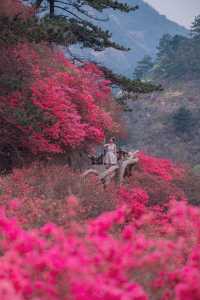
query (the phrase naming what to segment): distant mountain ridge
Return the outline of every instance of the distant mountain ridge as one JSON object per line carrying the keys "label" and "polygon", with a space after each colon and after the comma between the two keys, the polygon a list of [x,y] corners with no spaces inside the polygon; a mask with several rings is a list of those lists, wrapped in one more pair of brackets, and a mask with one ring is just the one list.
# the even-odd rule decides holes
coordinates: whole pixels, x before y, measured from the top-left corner
{"label": "distant mountain ridge", "polygon": [[108,49],[102,52],[97,52],[86,49],[79,49],[76,47],[73,48],[77,55],[82,56],[82,55],[103,64],[116,72],[130,76],[131,76],[138,60],[142,59],[145,54],[155,56],[156,48],[161,37],[167,33],[173,35],[177,34],[186,36],[189,32],[187,29],[166,18],[166,16],[160,14],[152,7],[143,0],[124,0],[120,2],[125,2],[131,5],[138,5],[139,9],[134,12],[131,12],[127,14],[114,11],[110,9],[105,12],[109,17],[109,21],[105,22],[100,22],[99,25],[105,29],[108,29],[112,34],[113,40],[131,49],[130,51],[126,52],[120,51],[113,49]]}

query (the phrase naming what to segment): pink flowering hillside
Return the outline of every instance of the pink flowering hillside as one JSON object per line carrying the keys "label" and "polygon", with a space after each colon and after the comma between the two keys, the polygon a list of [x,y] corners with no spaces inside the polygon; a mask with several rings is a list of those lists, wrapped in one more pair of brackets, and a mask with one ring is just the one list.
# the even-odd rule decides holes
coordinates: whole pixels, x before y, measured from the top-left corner
{"label": "pink flowering hillside", "polygon": [[[1,246],[0,269],[0,294],[2,300],[18,299],[23,300],[48,299],[52,300],[83,299],[100,300],[126,299],[135,300],[158,299],[187,300],[191,299],[198,300],[200,296],[200,267],[199,263],[200,239],[199,231],[200,223],[200,209],[190,206],[185,199],[177,201],[174,196],[165,207],[147,207],[149,196],[144,189],[138,187],[128,191],[124,187],[120,191],[115,209],[109,212],[105,212],[95,218],[81,223],[77,220],[76,215],[79,204],[79,200],[72,196],[67,199],[67,206],[63,213],[67,223],[67,227],[58,226],[52,223],[47,223],[37,229],[22,229],[20,215],[16,213],[14,219],[6,216],[11,211],[20,211],[20,199],[11,200],[9,209],[5,206],[1,206],[0,221]],[[33,216],[27,212],[27,219]]]}
{"label": "pink flowering hillside", "polygon": [[[152,299],[187,300],[191,299],[198,300],[200,296],[200,287],[199,283],[200,273],[199,257],[200,245],[200,208],[188,205],[187,190],[181,188],[189,172],[169,161],[140,154],[140,161],[132,176],[120,188],[111,184],[105,191],[93,178],[87,182],[82,182],[80,176],[69,169],[60,167],[35,165],[21,170],[15,170],[12,174],[1,178],[0,185],[1,194],[0,229],[1,238],[0,243],[1,254],[0,261],[0,291],[1,299],[6,300],[16,299],[25,300],[64,300],[73,299],[80,300],[84,299],[99,300],[141,300]],[[163,188],[165,193],[160,193]],[[72,192],[75,196],[69,196]],[[199,193],[196,188],[195,194]]]}
{"label": "pink flowering hillside", "polygon": [[[75,64],[64,56],[55,44],[41,43],[40,37],[31,39],[34,29],[28,32],[31,38],[27,40],[27,32],[23,28],[4,27],[5,22],[12,24],[20,19],[20,24],[25,24],[35,11],[19,0],[0,0],[0,14],[2,38],[0,44],[0,159],[12,161],[14,154],[17,161],[22,163],[20,169],[13,164],[9,172],[0,175],[0,300],[200,300],[200,177],[196,175],[188,168],[179,166],[168,160],[154,157],[139,151],[137,164],[120,185],[113,180],[108,186],[103,185],[97,176],[84,177],[81,172],[71,168],[62,161],[63,157],[74,160],[78,151],[82,165],[85,154],[114,133],[119,133],[120,127],[117,121],[119,109],[112,98],[110,84],[99,69],[91,63]],[[114,8],[118,5],[116,1],[111,1]]]}

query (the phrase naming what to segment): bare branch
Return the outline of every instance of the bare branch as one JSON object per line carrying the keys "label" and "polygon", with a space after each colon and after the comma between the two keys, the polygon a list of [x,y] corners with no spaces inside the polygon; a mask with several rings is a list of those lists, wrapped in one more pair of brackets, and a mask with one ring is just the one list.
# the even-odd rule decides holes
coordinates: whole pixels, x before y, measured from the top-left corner
{"label": "bare branch", "polygon": [[90,14],[85,10],[79,7],[80,8],[76,7],[77,11],[89,18],[94,20],[99,21],[105,22],[109,20],[109,17],[103,18],[99,18],[94,16]]}
{"label": "bare branch", "polygon": [[55,5],[54,7],[65,11],[70,14],[73,15],[73,16],[81,21],[85,21],[84,20],[74,13],[67,9],[66,8]]}

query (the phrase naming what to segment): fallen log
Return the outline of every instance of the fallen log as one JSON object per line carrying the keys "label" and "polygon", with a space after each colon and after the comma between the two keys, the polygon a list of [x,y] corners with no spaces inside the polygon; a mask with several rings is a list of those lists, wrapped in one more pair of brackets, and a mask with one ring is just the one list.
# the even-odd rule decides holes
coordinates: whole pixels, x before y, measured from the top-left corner
{"label": "fallen log", "polygon": [[[122,162],[120,169],[119,178],[119,183],[122,184],[123,180],[125,177],[127,170],[130,167],[131,168],[137,163],[139,159],[136,156],[135,158],[131,158],[126,160]],[[131,172],[130,170],[129,174]]]}
{"label": "fallen log", "polygon": [[90,175],[95,175],[104,186],[106,186],[110,183],[112,179],[114,179],[120,184],[122,184],[123,181],[126,176],[131,174],[132,167],[137,163],[139,159],[138,158],[134,156],[137,152],[136,150],[135,152],[129,153],[131,154],[129,158],[123,161],[122,161],[120,165],[114,165],[102,172],[100,172],[95,169],[89,169],[85,171],[82,175],[82,178],[85,178],[89,176]]}
{"label": "fallen log", "polygon": [[101,173],[99,177],[102,183],[106,185],[109,184],[112,179],[112,178],[116,177],[118,172],[117,171],[119,170],[119,166],[117,165],[113,166],[112,166],[108,169]]}
{"label": "fallen log", "polygon": [[99,172],[97,170],[93,169],[89,169],[85,171],[81,176],[82,177],[86,177],[92,174],[98,176],[99,176]]}

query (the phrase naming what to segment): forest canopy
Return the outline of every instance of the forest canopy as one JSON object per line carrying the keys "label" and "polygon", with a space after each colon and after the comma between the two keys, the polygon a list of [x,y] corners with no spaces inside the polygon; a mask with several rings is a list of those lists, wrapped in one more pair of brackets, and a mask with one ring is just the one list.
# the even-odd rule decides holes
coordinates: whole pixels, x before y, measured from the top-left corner
{"label": "forest canopy", "polygon": [[150,79],[158,80],[189,79],[198,79],[200,74],[200,16],[197,16],[194,21],[191,28],[191,33],[190,37],[178,35],[173,36],[169,34],[165,34],[160,40],[157,50],[157,54],[155,59],[153,62],[151,57],[144,57],[138,64],[135,70],[135,77],[139,79],[149,78]]}

